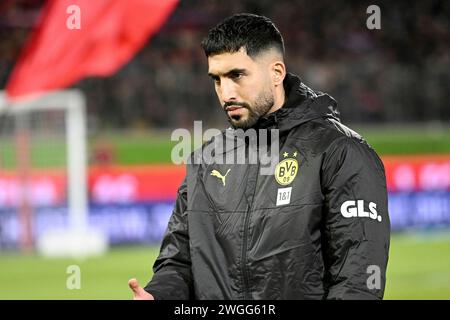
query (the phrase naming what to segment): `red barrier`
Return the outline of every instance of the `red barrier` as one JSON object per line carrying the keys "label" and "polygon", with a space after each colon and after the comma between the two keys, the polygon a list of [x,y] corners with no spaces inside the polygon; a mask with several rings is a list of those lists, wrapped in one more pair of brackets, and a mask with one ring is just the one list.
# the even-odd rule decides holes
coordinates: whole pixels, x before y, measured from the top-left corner
{"label": "red barrier", "polygon": [[443,191],[450,190],[450,155],[417,155],[415,156],[385,156],[382,158],[386,172],[387,186],[389,191],[422,191],[441,190]]}
{"label": "red barrier", "polygon": [[[177,190],[185,175],[185,166],[167,165],[116,166],[93,166],[89,168],[88,184],[90,199],[97,203],[124,203],[172,200],[176,198]],[[445,191],[450,190],[450,155],[421,155],[419,156],[386,156],[382,158],[386,170],[387,186],[389,191],[416,191],[439,190]],[[30,178],[30,191],[31,202],[35,205],[43,206],[50,205],[59,205],[65,202],[66,194],[66,177],[64,171],[58,170],[34,170]],[[13,172],[1,172],[0,177],[0,207],[16,206],[20,203],[21,191],[17,174]]]}
{"label": "red barrier", "polygon": [[88,184],[92,201],[101,203],[120,202],[124,202],[166,200],[172,200],[176,198],[177,190],[183,179],[185,174],[185,167],[173,165],[148,165],[144,166],[124,166],[102,167],[91,167],[90,170]]}

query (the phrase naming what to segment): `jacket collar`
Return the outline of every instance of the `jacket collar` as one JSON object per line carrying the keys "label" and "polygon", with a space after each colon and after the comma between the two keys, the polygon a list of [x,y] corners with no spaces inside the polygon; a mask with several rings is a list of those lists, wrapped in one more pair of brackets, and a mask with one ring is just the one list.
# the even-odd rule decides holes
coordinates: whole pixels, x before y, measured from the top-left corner
{"label": "jacket collar", "polygon": [[286,96],[286,100],[283,106],[275,112],[261,117],[253,128],[258,129],[278,129],[281,131],[289,130],[294,127],[301,124],[318,118],[329,117],[333,118],[339,121],[339,114],[336,101],[330,95],[317,91],[313,90],[304,84],[298,76],[288,72],[283,83]]}

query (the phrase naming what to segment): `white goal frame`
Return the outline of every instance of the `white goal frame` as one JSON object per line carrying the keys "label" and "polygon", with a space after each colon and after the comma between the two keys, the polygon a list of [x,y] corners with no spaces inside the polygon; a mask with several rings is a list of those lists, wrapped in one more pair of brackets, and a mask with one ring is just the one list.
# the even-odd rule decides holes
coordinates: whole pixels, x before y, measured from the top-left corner
{"label": "white goal frame", "polygon": [[[52,240],[44,239],[44,249],[44,254],[51,255],[78,255],[91,251],[85,241],[93,238],[88,229],[88,204],[87,181],[87,157],[86,100],[82,91],[77,89],[68,89],[49,93],[34,99],[29,99],[22,101],[14,101],[8,100],[5,91],[0,91],[0,114],[5,113],[16,116],[15,115],[36,111],[63,110],[65,115],[66,130],[67,178],[68,176],[67,200],[69,224],[71,229],[69,233],[60,233],[51,237]],[[101,251],[105,251],[104,236],[93,246],[102,247]],[[42,249],[40,245],[38,244],[38,250]],[[53,248],[48,250],[47,246]],[[62,236],[66,240],[61,239]],[[42,243],[41,239],[37,239]]]}

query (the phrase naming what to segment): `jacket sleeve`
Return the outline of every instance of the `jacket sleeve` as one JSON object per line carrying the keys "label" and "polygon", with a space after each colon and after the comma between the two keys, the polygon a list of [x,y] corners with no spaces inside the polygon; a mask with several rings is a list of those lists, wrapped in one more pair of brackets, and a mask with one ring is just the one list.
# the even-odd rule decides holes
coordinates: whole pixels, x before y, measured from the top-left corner
{"label": "jacket sleeve", "polygon": [[192,281],[187,216],[187,183],[185,178],[178,191],[177,200],[161,245],[160,253],[154,264],[153,269],[154,274],[152,279],[144,289],[155,297],[156,300],[164,299],[179,300],[183,300],[192,298]]}
{"label": "jacket sleeve", "polygon": [[325,273],[325,280],[327,292],[326,299],[382,299],[384,294],[390,239],[390,222],[388,212],[386,182],[383,164],[372,148],[361,140],[347,137],[341,137],[333,142],[325,152],[322,165],[321,180],[325,202],[323,214],[324,220],[323,241]]}

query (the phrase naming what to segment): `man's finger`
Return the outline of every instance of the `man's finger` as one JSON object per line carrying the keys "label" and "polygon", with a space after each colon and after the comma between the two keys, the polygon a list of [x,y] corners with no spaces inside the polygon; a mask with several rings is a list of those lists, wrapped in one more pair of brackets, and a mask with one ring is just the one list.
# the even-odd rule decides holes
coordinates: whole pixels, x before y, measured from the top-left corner
{"label": "man's finger", "polygon": [[133,278],[128,281],[128,284],[130,288],[133,292],[133,299],[136,300],[154,300],[154,297],[143,289],[135,278]]}
{"label": "man's finger", "polygon": [[139,289],[140,287],[138,282],[137,279],[133,278],[129,280],[128,284],[131,290],[136,294],[140,293],[139,292]]}

